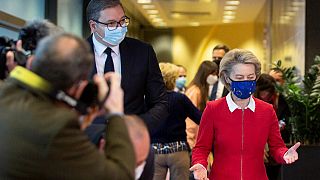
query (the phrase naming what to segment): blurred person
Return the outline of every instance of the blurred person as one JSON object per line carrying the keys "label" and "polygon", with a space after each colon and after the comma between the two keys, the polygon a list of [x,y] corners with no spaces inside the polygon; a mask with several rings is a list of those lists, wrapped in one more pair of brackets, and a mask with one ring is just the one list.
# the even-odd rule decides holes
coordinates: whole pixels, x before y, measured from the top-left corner
{"label": "blurred person", "polygon": [[155,155],[155,173],[153,179],[156,180],[162,180],[166,179],[167,173],[169,169],[170,175],[170,179],[173,180],[179,179],[180,180],[188,180],[190,172],[189,171],[190,164],[189,147],[187,143],[185,130],[186,128],[185,120],[188,116],[194,123],[199,124],[201,116],[201,112],[196,108],[187,96],[181,93],[174,91],[175,83],[179,75],[178,66],[170,63],[160,63],[159,65],[162,73],[167,91],[168,97],[169,111],[169,115],[164,124],[160,127],[158,132],[153,136],[151,142],[154,149]]}
{"label": "blurred person", "polygon": [[174,91],[182,93],[185,93],[186,88],[185,83],[186,85],[187,70],[184,66],[180,65],[175,65],[179,68],[178,69],[179,74],[177,79],[176,80]]}
{"label": "blurred person", "polygon": [[235,49],[228,52],[223,58],[220,64],[220,77],[223,83],[231,92],[225,97],[208,103],[201,120],[197,142],[192,153],[192,162],[193,166],[189,169],[193,172],[196,179],[207,179],[207,158],[214,144],[215,158],[213,162],[212,170],[209,175],[209,179],[267,179],[263,161],[265,143],[269,143],[270,155],[279,163],[288,164],[292,163],[298,159],[298,155],[296,149],[300,146],[300,142],[296,144],[288,150],[281,138],[276,113],[271,105],[261,100],[252,97],[256,87],[256,80],[259,76],[261,72],[261,65],[256,56],[249,51],[239,49]]}
{"label": "blurred person", "polygon": [[[209,97],[210,95],[209,100],[214,100],[224,97],[228,94],[228,90],[225,88],[220,79],[215,83],[215,84],[209,87],[210,93]],[[224,55],[229,51],[229,47],[223,44],[219,44],[214,47],[212,51],[212,61],[217,64],[218,68],[218,73],[219,71],[220,63]]]}
{"label": "blurred person", "polygon": [[[121,77],[121,86],[124,92],[124,110],[125,114],[133,114],[137,115],[143,119],[147,126],[151,137],[158,129],[167,117],[168,113],[167,100],[165,88],[155,53],[151,45],[136,39],[126,37],[127,27],[130,23],[130,18],[126,15],[120,0],[91,0],[88,5],[86,10],[87,18],[91,31],[91,35],[87,39],[91,47],[94,57],[93,66],[91,76],[95,74],[101,75],[111,71],[118,73]],[[152,179],[153,175],[153,153],[151,150],[145,166],[146,171],[141,175],[141,179]]]}
{"label": "blurred person", "polygon": [[6,36],[0,36],[0,81],[5,79],[7,77],[8,73],[8,69],[6,65],[6,56],[7,52],[13,48],[15,43],[13,40]]}
{"label": "blurred person", "polygon": [[[214,84],[217,80],[217,78],[218,68],[216,64],[210,61],[203,61],[200,65],[197,72],[195,76],[189,85],[186,91],[186,95],[198,109],[202,112],[205,108],[206,104],[208,100],[209,88],[209,86]],[[188,117],[186,120],[186,126],[187,140],[189,145],[191,149],[194,147],[197,137],[198,127],[199,126],[190,119]]]}
{"label": "blurred person", "polygon": [[127,126],[130,138],[133,145],[136,159],[135,178],[136,180],[139,179],[143,171],[144,167],[145,166],[147,157],[149,153],[150,145],[150,139],[149,135],[148,130],[142,119],[135,115],[127,115],[123,117]]}
{"label": "blurred person", "polygon": [[[290,124],[288,123],[288,119],[290,116],[290,110],[288,105],[283,95],[277,93],[276,88],[276,82],[274,78],[268,74],[261,74],[258,79],[257,82],[256,88],[255,97],[264,101],[272,105],[276,113],[277,117],[279,121],[279,125],[281,136],[285,143],[290,143],[290,132],[288,127],[286,127]],[[274,159],[270,156],[269,155],[269,150],[268,145],[266,145],[265,156],[265,163],[267,175],[269,180],[276,180],[280,178],[280,174],[281,164],[276,163]]]}
{"label": "blurred person", "polygon": [[[133,156],[134,152],[123,117],[123,92],[120,87],[120,78],[112,73],[106,74],[105,78],[98,76],[93,77],[98,89],[97,97],[101,103],[101,112],[108,122],[106,131],[105,155],[99,152],[97,148],[91,143],[81,129],[81,114],[86,114],[88,109],[77,97],[83,91],[82,84],[87,82],[86,78],[93,58],[87,43],[79,38],[69,34],[63,34],[56,36],[48,36],[39,43],[30,71],[20,66],[15,67],[6,81],[1,84],[0,89],[0,164],[0,179],[130,179],[134,179],[135,156]],[[107,86],[106,80],[112,84]],[[108,97],[105,97],[109,90]]]}
{"label": "blurred person", "polygon": [[283,86],[285,81],[284,82],[283,75],[283,74],[281,70],[277,68],[272,68],[269,73],[269,75],[273,77],[276,82],[279,86]]}
{"label": "blurred person", "polygon": [[290,142],[290,133],[286,127],[284,126],[289,125],[289,124],[288,120],[291,115],[289,107],[286,101],[284,96],[276,91],[276,83],[275,79],[271,76],[267,74],[261,74],[257,81],[255,96],[256,97],[272,105],[276,113],[277,117],[279,121],[279,125],[282,138],[286,144]]}
{"label": "blurred person", "polygon": [[[34,21],[30,21],[19,31],[19,35],[18,40],[15,46],[12,51],[8,51],[6,55],[6,65],[8,69],[9,73],[17,65],[21,66],[26,67],[29,69],[33,59],[33,54],[37,46],[39,41],[43,38],[49,35],[53,35],[58,34],[63,32],[63,30],[48,20],[32,20]],[[14,53],[14,51],[19,52],[18,54]]]}

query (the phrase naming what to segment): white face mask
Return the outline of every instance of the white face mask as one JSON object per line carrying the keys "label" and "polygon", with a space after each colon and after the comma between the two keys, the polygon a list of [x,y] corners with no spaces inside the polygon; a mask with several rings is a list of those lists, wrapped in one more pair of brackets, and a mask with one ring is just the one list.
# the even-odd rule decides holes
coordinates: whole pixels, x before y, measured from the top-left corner
{"label": "white face mask", "polygon": [[213,85],[218,81],[218,77],[215,75],[210,74],[207,78],[206,81],[209,85]]}
{"label": "white face mask", "polygon": [[135,180],[139,179],[144,169],[146,162],[145,160],[144,162],[139,165],[135,168]]}

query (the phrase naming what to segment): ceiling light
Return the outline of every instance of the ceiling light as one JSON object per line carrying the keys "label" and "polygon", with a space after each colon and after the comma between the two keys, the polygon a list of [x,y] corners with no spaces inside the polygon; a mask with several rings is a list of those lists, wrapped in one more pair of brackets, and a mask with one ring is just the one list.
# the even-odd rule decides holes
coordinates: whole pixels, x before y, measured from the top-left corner
{"label": "ceiling light", "polygon": [[172,13],[171,17],[172,16],[174,18],[180,18],[181,16],[181,14],[179,13]]}
{"label": "ceiling light", "polygon": [[234,11],[224,11],[224,15],[235,15],[237,13]]}
{"label": "ceiling light", "polygon": [[289,16],[284,15],[286,16],[281,16],[281,19],[290,20],[292,18]]}
{"label": "ceiling light", "polygon": [[160,26],[163,27],[167,26],[167,23],[163,22],[160,22],[156,24],[156,26]]}
{"label": "ceiling light", "polygon": [[290,7],[289,9],[292,11],[299,11],[299,7]]}
{"label": "ceiling light", "polygon": [[156,18],[159,16],[156,14],[150,14],[149,16],[151,19]]}
{"label": "ceiling light", "polygon": [[223,18],[225,19],[232,20],[230,19],[235,19],[235,16],[229,15],[224,15]]}
{"label": "ceiling light", "polygon": [[196,26],[194,27],[199,26],[200,26],[200,23],[198,22],[190,22],[189,25],[192,26]]}
{"label": "ceiling light", "polygon": [[225,6],[224,9],[227,10],[236,10],[237,8],[237,6]]}
{"label": "ceiling light", "polygon": [[223,21],[221,22],[226,23],[230,23],[232,21],[228,19],[223,19]]}
{"label": "ceiling light", "polygon": [[289,11],[285,13],[285,15],[290,16],[295,16],[295,12],[293,12]]}
{"label": "ceiling light", "polygon": [[304,2],[294,1],[292,2],[292,6],[296,7],[300,6],[304,6]]}
{"label": "ceiling light", "polygon": [[240,3],[240,1],[226,1],[226,5],[239,5]]}
{"label": "ceiling light", "polygon": [[155,5],[149,4],[145,4],[147,5],[142,5],[142,8],[145,9],[154,9],[155,7]]}
{"label": "ceiling light", "polygon": [[147,10],[147,13],[150,14],[158,14],[160,12],[157,10]]}
{"label": "ceiling light", "polygon": [[141,4],[145,4],[150,3],[153,1],[151,0],[137,0],[137,3]]}
{"label": "ceiling light", "polygon": [[152,21],[155,22],[163,22],[163,19],[161,18],[153,18]]}

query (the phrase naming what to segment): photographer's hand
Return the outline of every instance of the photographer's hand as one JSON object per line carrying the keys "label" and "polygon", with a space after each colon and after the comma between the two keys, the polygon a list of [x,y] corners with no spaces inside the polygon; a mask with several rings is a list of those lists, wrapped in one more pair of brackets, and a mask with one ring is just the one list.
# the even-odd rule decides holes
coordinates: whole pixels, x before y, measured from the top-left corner
{"label": "photographer's hand", "polygon": [[104,106],[109,112],[110,113],[124,113],[124,94],[120,84],[121,84],[121,79],[119,75],[115,73],[109,73],[111,72],[104,74],[105,79],[110,82],[109,93],[109,95],[106,100],[104,104]]}
{"label": "photographer's hand", "polygon": [[6,54],[6,65],[8,69],[9,73],[10,72],[17,66],[17,64],[14,59],[15,58],[14,56],[14,52],[12,51],[8,51]]}
{"label": "photographer's hand", "polygon": [[[98,98],[100,101],[104,100],[107,93],[110,90],[109,95],[103,104],[103,106],[106,110],[107,112],[112,113],[118,113],[122,114],[123,112],[124,107],[123,102],[123,91],[121,88],[120,83],[121,81],[119,75],[115,73],[111,72],[110,73],[106,73],[104,76],[104,80],[101,76],[96,75],[94,76],[94,80],[98,87]],[[108,87],[107,83],[105,82],[109,81],[111,85]]]}

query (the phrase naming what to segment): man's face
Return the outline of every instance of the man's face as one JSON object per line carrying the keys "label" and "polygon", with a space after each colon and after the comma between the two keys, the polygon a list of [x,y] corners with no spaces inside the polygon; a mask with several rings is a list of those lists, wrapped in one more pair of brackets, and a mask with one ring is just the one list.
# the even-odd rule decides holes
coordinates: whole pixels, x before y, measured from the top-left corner
{"label": "man's face", "polygon": [[186,77],[186,72],[184,68],[183,67],[179,67],[179,77]]}
{"label": "man's face", "polygon": [[225,54],[225,51],[222,49],[215,49],[217,50],[213,50],[212,54],[212,58],[213,62],[215,60],[221,60]]}
{"label": "man's face", "polygon": [[284,84],[283,75],[282,73],[277,71],[271,70],[269,73],[269,75],[273,77],[278,84],[282,86]]}
{"label": "man's face", "polygon": [[[123,9],[121,5],[119,5],[114,7],[103,9],[105,10],[100,11],[100,15],[99,19],[96,19],[100,22],[107,24],[114,21],[118,22],[124,18],[125,16],[124,10]],[[91,32],[94,33],[98,33],[99,35],[100,36],[95,36],[98,41],[103,44],[107,44],[100,38],[105,36],[105,35],[104,31],[107,26],[103,24],[91,20],[89,21]]]}

